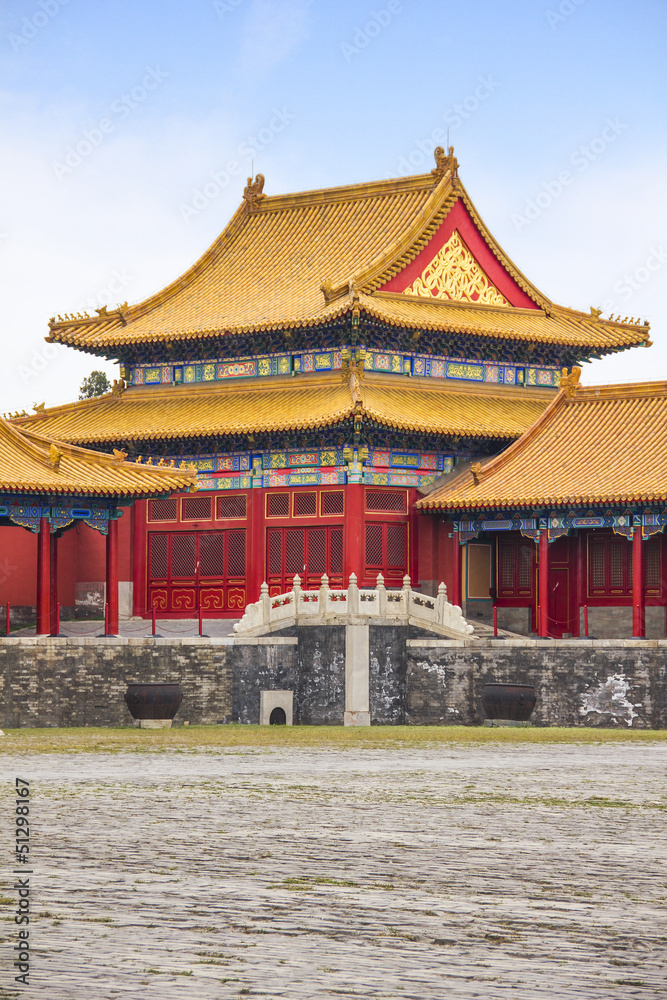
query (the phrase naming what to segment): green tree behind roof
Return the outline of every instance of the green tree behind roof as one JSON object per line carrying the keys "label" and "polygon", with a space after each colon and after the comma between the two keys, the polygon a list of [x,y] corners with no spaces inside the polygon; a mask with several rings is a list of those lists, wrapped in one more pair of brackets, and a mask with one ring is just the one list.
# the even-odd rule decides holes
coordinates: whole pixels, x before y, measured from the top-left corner
{"label": "green tree behind roof", "polygon": [[85,399],[99,396],[111,391],[111,384],[106,374],[102,371],[98,370],[94,370],[82,381],[79,391],[79,399]]}

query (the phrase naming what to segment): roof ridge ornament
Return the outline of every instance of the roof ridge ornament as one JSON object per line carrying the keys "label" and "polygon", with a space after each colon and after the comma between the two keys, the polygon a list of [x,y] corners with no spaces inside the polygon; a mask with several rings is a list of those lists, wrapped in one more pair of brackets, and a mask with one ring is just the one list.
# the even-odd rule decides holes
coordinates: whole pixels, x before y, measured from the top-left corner
{"label": "roof ridge ornament", "polygon": [[453,181],[458,179],[458,161],[454,155],[454,146],[449,146],[447,154],[442,146],[437,146],[434,151],[434,155],[436,167],[430,171],[437,183],[450,171],[452,176]]}
{"label": "roof ridge ornament", "polygon": [[56,472],[60,471],[59,470],[60,461],[62,456],[62,451],[52,442],[49,449],[49,453],[48,457],[50,463]]}
{"label": "roof ridge ornament", "polygon": [[473,478],[473,482],[476,487],[480,484],[482,477],[482,465],[480,461],[478,461],[471,464],[470,469]]}
{"label": "roof ridge ornament", "polygon": [[253,181],[252,177],[248,177],[246,186],[243,193],[243,198],[246,204],[246,208],[249,212],[256,208],[261,200],[266,197],[263,193],[265,178],[263,174],[258,173]]}
{"label": "roof ridge ornament", "polygon": [[566,367],[562,369],[560,385],[562,391],[564,390],[566,398],[573,398],[580,384],[581,372],[581,368],[574,366],[569,373]]}

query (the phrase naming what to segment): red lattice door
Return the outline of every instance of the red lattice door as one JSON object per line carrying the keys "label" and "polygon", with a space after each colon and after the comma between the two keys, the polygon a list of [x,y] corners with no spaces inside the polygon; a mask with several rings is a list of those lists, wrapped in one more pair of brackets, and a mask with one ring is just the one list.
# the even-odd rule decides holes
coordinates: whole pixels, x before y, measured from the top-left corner
{"label": "red lattice door", "polygon": [[304,589],[314,589],[320,586],[322,574],[327,573],[332,588],[341,588],[343,583],[343,527],[320,526],[297,528],[269,528],[267,534],[267,559],[269,591],[271,595],[283,593],[291,589],[294,575],[298,573]]}
{"label": "red lattice door", "polygon": [[365,576],[374,580],[381,571],[385,579],[385,584],[395,586],[402,584],[403,577],[407,573],[408,557],[407,534],[407,524],[403,522],[393,523],[367,522],[365,533]]}
{"label": "red lattice door", "polygon": [[227,529],[214,531],[190,532],[151,532],[148,536],[148,607],[171,616],[192,616],[201,608],[208,616],[243,612],[246,602],[246,529]]}

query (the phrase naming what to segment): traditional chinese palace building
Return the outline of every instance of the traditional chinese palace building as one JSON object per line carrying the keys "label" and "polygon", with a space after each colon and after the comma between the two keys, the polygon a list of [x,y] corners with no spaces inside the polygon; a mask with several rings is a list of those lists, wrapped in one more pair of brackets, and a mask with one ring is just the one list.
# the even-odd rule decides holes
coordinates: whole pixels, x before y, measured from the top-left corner
{"label": "traditional chinese palace building", "polygon": [[87,448],[125,449],[135,461],[196,464],[200,490],[135,504],[132,522],[121,522],[126,613],[179,617],[202,608],[208,614],[238,618],[266,579],[272,594],[287,591],[296,572],[310,588],[327,572],[332,586],[341,586],[354,571],[361,586],[371,585],[381,571],[388,586],[398,586],[406,573],[426,592],[434,593],[441,578],[456,592],[459,539],[441,517],[420,513],[414,502],[463,462],[485,461],[527,432],[557,396],[562,369],[648,342],[648,325],[602,319],[597,309],[586,314],[554,304],[523,275],[494,240],[462,185],[453,153],[435,150],[436,167],[425,175],[287,195],[265,195],[262,175],[248,182],[240,207],[217,240],[185,274],[143,303],[51,320],[48,340],[120,363],[120,375],[110,395],[36,412],[16,424]]}

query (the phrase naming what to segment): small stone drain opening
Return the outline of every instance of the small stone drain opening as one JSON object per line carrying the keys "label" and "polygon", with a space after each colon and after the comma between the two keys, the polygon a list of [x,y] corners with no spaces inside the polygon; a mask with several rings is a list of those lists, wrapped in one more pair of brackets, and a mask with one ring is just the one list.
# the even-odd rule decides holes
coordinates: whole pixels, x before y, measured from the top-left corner
{"label": "small stone drain opening", "polygon": [[271,712],[269,720],[269,725],[286,725],[287,721],[285,710],[280,707],[275,707]]}

